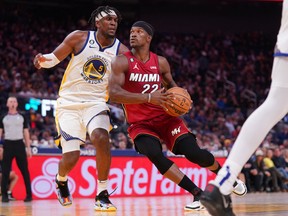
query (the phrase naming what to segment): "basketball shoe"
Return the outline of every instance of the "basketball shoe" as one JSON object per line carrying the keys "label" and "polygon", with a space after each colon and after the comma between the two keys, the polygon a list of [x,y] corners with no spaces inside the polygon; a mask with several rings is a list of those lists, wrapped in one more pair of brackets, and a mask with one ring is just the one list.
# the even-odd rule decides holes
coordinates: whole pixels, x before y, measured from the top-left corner
{"label": "basketball shoe", "polygon": [[218,187],[212,184],[208,184],[205,190],[201,193],[200,198],[201,204],[204,205],[208,212],[213,216],[235,216],[232,209],[232,201],[230,195],[222,195]]}
{"label": "basketball shoe", "polygon": [[197,211],[203,210],[205,207],[201,204],[200,200],[200,196],[196,196],[198,197],[194,197],[194,201],[190,204],[187,204],[184,208],[184,210],[188,211],[192,210]]}
{"label": "basketball shoe", "polygon": [[11,191],[9,191],[7,192],[9,201],[15,201],[16,200],[13,196]]}
{"label": "basketball shoe", "polygon": [[204,209],[204,207],[201,203],[200,200],[200,196],[203,191],[199,188],[195,188],[192,193],[194,195],[194,199],[192,203],[191,204],[187,204],[184,208],[184,210],[188,210],[188,211],[190,210],[199,211]]}
{"label": "basketball shoe", "polygon": [[55,182],[56,182],[57,197],[61,205],[67,207],[71,205],[72,205],[72,196],[70,194],[68,187],[68,180],[64,182],[62,181],[58,181],[56,176]]}
{"label": "basketball shoe", "polygon": [[96,196],[95,201],[94,210],[97,211],[116,211],[117,209],[111,202],[109,199],[110,193],[109,195],[107,190],[105,190],[101,192]]}
{"label": "basketball shoe", "polygon": [[236,179],[236,181],[234,185],[233,185],[234,187],[232,192],[237,195],[240,196],[244,196],[247,192],[247,188],[244,182],[239,179]]}

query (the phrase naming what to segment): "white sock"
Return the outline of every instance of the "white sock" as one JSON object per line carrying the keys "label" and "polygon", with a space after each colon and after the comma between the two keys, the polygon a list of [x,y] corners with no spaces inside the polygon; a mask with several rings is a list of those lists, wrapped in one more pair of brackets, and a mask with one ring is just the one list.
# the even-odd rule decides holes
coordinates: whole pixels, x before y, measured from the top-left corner
{"label": "white sock", "polygon": [[227,159],[224,164],[223,166],[219,171],[214,181],[209,182],[219,187],[221,193],[225,195],[227,195],[231,193],[234,187],[235,186],[233,186],[237,178],[238,172],[240,172],[242,168],[242,167],[238,165],[238,163],[233,162],[235,161],[230,161]]}
{"label": "white sock", "polygon": [[100,180],[102,181],[98,180],[97,181],[97,195],[100,195],[98,194],[105,190],[107,190],[108,182],[108,180]]}
{"label": "white sock", "polygon": [[58,181],[62,181],[63,182],[67,181],[68,177],[66,176],[63,177],[58,174],[57,173],[57,177],[56,177]]}

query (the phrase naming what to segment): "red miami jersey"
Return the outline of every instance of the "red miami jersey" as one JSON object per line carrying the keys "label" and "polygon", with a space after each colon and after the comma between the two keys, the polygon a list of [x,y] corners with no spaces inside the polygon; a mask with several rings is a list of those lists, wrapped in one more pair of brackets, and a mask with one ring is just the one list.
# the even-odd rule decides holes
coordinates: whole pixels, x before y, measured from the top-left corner
{"label": "red miami jersey", "polygon": [[[150,57],[148,61],[144,63],[135,58],[130,51],[123,54],[128,58],[129,67],[128,71],[125,75],[125,84],[122,88],[130,92],[136,93],[140,93],[145,94],[155,92],[161,88],[161,84],[162,78],[159,69],[158,56],[154,53],[150,51]],[[162,107],[153,104],[146,102],[148,103],[136,104],[123,104],[124,109],[127,121],[130,124],[145,120],[153,119],[161,115],[166,114]]]}
{"label": "red miami jersey", "polygon": [[[153,136],[160,140],[161,138],[166,144],[168,149],[172,150],[177,138],[185,134],[189,133],[189,130],[180,118],[168,115],[161,106],[151,104],[152,103],[148,103],[136,104],[123,104],[124,109],[127,121],[129,123],[128,134],[134,142],[137,136],[145,134]],[[162,78],[159,69],[158,56],[150,51],[150,59],[145,63],[142,62],[135,58],[131,52],[123,54],[127,57],[129,66],[128,71],[125,75],[125,83],[122,87],[129,92],[138,93],[151,93],[162,88],[161,84]]]}

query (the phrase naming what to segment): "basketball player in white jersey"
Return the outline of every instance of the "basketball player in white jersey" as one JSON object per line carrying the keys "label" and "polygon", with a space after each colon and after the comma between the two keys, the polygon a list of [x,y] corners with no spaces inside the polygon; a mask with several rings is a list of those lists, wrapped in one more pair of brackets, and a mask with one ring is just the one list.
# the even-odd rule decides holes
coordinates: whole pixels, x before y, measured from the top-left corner
{"label": "basketball player in white jersey", "polygon": [[237,138],[229,156],[225,162],[222,168],[218,173],[214,181],[210,181],[204,192],[202,194],[200,199],[202,204],[206,207],[210,214],[214,216],[226,216],[235,215],[232,210],[230,194],[233,189],[233,184],[237,176],[240,172],[242,168],[247,161],[264,139],[273,126],[287,114],[288,110],[288,0],[284,0],[283,2],[281,26],[277,38],[275,49],[274,59],[272,71],[272,80],[269,93],[264,103],[255,110],[249,117],[244,124],[238,137]]}
{"label": "basketball player in white jersey", "polygon": [[98,177],[97,192],[94,209],[97,211],[115,211],[116,207],[110,202],[107,190],[109,172],[111,161],[111,157],[108,132],[110,131],[111,127],[108,113],[109,109],[106,103],[108,98],[107,86],[111,68],[111,58],[117,55],[128,51],[128,48],[117,39],[115,35],[121,16],[117,9],[107,6],[99,6],[91,15],[90,20],[93,28],[97,29],[97,31],[82,31],[76,30],[69,34],[64,40],[52,53],[46,54],[37,54],[34,59],[34,64],[36,68],[52,68],[71,54],[71,59],[67,67],[62,80],[57,101],[56,123],[58,131],[61,137],[62,158],[59,163],[59,169],[56,177],[57,193],[59,202],[64,206],[68,206],[72,204],[72,197],[68,188],[68,175],[78,161],[80,154],[80,145],[85,143],[86,137],[86,132],[88,132],[91,141],[96,149],[96,164]]}

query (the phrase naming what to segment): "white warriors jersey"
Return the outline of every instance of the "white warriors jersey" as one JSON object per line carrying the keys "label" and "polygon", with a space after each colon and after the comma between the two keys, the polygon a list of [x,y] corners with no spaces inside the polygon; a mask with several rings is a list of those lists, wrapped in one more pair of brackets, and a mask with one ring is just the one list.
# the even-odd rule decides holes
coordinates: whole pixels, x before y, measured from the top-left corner
{"label": "white warriors jersey", "polygon": [[87,39],[84,46],[78,54],[73,54],[64,74],[60,88],[59,93],[60,98],[62,98],[66,101],[75,102],[103,102],[107,102],[108,98],[108,80],[111,70],[111,62],[112,58],[118,54],[120,43],[119,39],[115,39],[112,45],[102,48],[96,39],[96,31],[89,31],[88,34]]}

